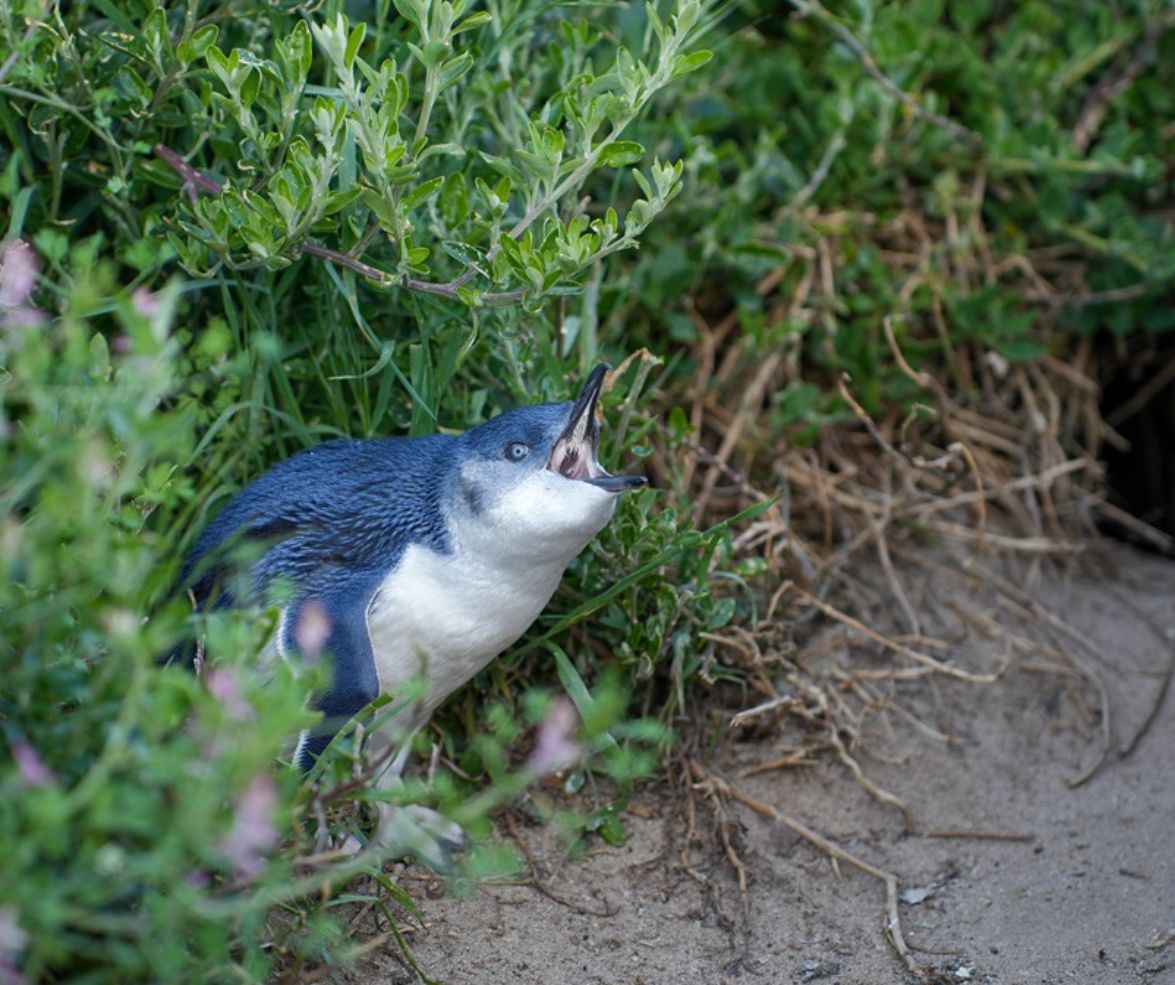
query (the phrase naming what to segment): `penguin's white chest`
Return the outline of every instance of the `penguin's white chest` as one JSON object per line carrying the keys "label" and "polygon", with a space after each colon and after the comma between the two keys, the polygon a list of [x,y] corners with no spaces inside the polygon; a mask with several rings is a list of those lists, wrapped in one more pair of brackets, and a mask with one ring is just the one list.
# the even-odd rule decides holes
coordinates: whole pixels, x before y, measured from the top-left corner
{"label": "penguin's white chest", "polygon": [[542,564],[520,570],[503,569],[455,554],[447,555],[413,544],[376,592],[366,615],[381,691],[394,694],[413,678],[423,678],[427,687],[424,703],[411,717],[419,723],[447,696],[479,671],[525,632],[556,591],[566,563]]}
{"label": "penguin's white chest", "polygon": [[405,731],[420,726],[444,699],[518,639],[544,609],[557,588],[566,566],[608,522],[615,507],[615,497],[594,487],[543,470],[498,498],[491,507],[475,514],[467,511],[447,518],[452,551],[445,553],[412,544],[372,597],[366,616],[381,692],[395,694],[408,682],[421,677],[425,683],[425,697],[404,720]]}

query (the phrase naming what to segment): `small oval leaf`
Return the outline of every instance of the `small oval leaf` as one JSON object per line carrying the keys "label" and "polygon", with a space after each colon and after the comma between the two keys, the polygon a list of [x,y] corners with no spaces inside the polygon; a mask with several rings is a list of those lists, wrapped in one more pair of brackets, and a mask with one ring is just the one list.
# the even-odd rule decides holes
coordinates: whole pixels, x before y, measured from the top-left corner
{"label": "small oval leaf", "polygon": [[609,167],[618,168],[636,163],[643,159],[646,150],[640,143],[633,141],[616,141],[605,148],[600,156],[600,163]]}
{"label": "small oval leaf", "polygon": [[700,50],[686,55],[680,55],[675,59],[672,78],[676,78],[694,71],[709,63],[714,53],[709,50]]}

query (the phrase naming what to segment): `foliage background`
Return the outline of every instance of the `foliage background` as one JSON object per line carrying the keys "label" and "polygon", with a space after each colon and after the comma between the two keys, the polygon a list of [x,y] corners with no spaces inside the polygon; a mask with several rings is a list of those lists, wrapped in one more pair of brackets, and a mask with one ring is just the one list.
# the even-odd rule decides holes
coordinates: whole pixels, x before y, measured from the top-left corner
{"label": "foliage background", "polygon": [[[6,254],[0,301],[0,728],[0,839],[0,981],[264,978],[276,962],[345,961],[348,946],[328,917],[350,875],[374,864],[308,862],[317,795],[270,765],[303,722],[304,682],[291,672],[263,684],[247,668],[266,631],[264,619],[221,616],[203,624],[224,672],[204,681],[153,664],[191,617],[167,592],[183,552],[207,517],[270,464],[324,437],[462,430],[517,402],[565,397],[600,357],[622,367],[608,400],[607,462],[640,457],[660,488],[635,497],[575,569],[531,640],[488,673],[483,688],[460,695],[431,741],[473,784],[444,775],[427,791],[478,827],[493,800],[518,795],[517,767],[546,702],[512,696],[557,679],[578,701],[598,767],[625,782],[650,764],[640,752],[658,732],[627,715],[674,720],[696,685],[759,672],[723,659],[704,635],[756,620],[765,593],[806,558],[777,551],[749,528],[694,531],[782,491],[765,516],[834,550],[854,542],[852,526],[795,510],[785,460],[843,469],[827,442],[862,425],[839,380],[847,373],[861,412],[895,425],[911,413],[931,445],[968,438],[960,411],[1051,422],[1022,447],[1035,467],[1113,439],[1096,416],[1036,405],[1060,364],[1096,381],[1102,354],[1172,329],[1173,13],[1165,2],[769,3],[661,8],[664,41],[640,5],[377,3],[263,4],[249,0],[52,4],[21,0],[0,10],[0,208],[4,240],[33,250]],[[621,838],[608,791],[598,791],[585,826]],[[198,179],[188,188],[157,145],[189,159]],[[337,16],[368,26],[353,51]],[[331,803],[352,824],[359,794]],[[560,802],[531,795],[541,814]],[[352,766],[344,748],[334,780]]]}

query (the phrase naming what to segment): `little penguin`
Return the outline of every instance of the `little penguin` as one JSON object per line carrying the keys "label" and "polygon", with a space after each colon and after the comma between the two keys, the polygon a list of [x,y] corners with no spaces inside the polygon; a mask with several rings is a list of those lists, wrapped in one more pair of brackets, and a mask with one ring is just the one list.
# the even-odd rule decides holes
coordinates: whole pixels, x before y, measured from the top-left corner
{"label": "little penguin", "polygon": [[[261,542],[245,584],[262,600],[281,588],[280,620],[273,646],[284,658],[298,655],[304,620],[318,627],[323,651],[332,662],[329,689],[313,699],[323,721],[298,739],[294,764],[307,771],[340,728],[381,693],[394,697],[414,680],[423,680],[424,693],[383,727],[382,741],[401,750],[380,783],[394,783],[404,762],[408,741],[449,694],[473,677],[524,633],[551,599],[568,564],[610,520],[620,493],[645,485],[644,476],[609,474],[599,463],[597,405],[609,366],[596,366],[574,402],[538,404],[510,410],[463,434],[330,441],[297,453],[242,490],[204,531],[186,561],[180,579],[201,609],[238,603],[228,586],[229,550],[248,540]],[[404,834],[388,833],[400,823],[389,808],[381,818],[381,839],[387,844]]]}

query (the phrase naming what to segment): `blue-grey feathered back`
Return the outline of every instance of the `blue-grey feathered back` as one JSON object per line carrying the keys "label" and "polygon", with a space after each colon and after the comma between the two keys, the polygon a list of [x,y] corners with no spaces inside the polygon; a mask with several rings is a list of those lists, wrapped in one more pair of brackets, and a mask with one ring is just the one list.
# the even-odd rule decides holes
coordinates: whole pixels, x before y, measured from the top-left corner
{"label": "blue-grey feathered back", "polygon": [[270,544],[253,570],[256,591],[262,591],[276,577],[289,578],[304,589],[327,590],[335,580],[362,572],[378,573],[393,566],[410,543],[421,543],[441,552],[448,550],[442,507],[455,472],[457,436],[434,435],[425,437],[330,441],[294,454],[240,492],[206,529],[187,560],[180,581],[192,589],[201,607],[211,601],[218,607],[234,602],[220,580],[225,572],[226,553],[245,540]]}

